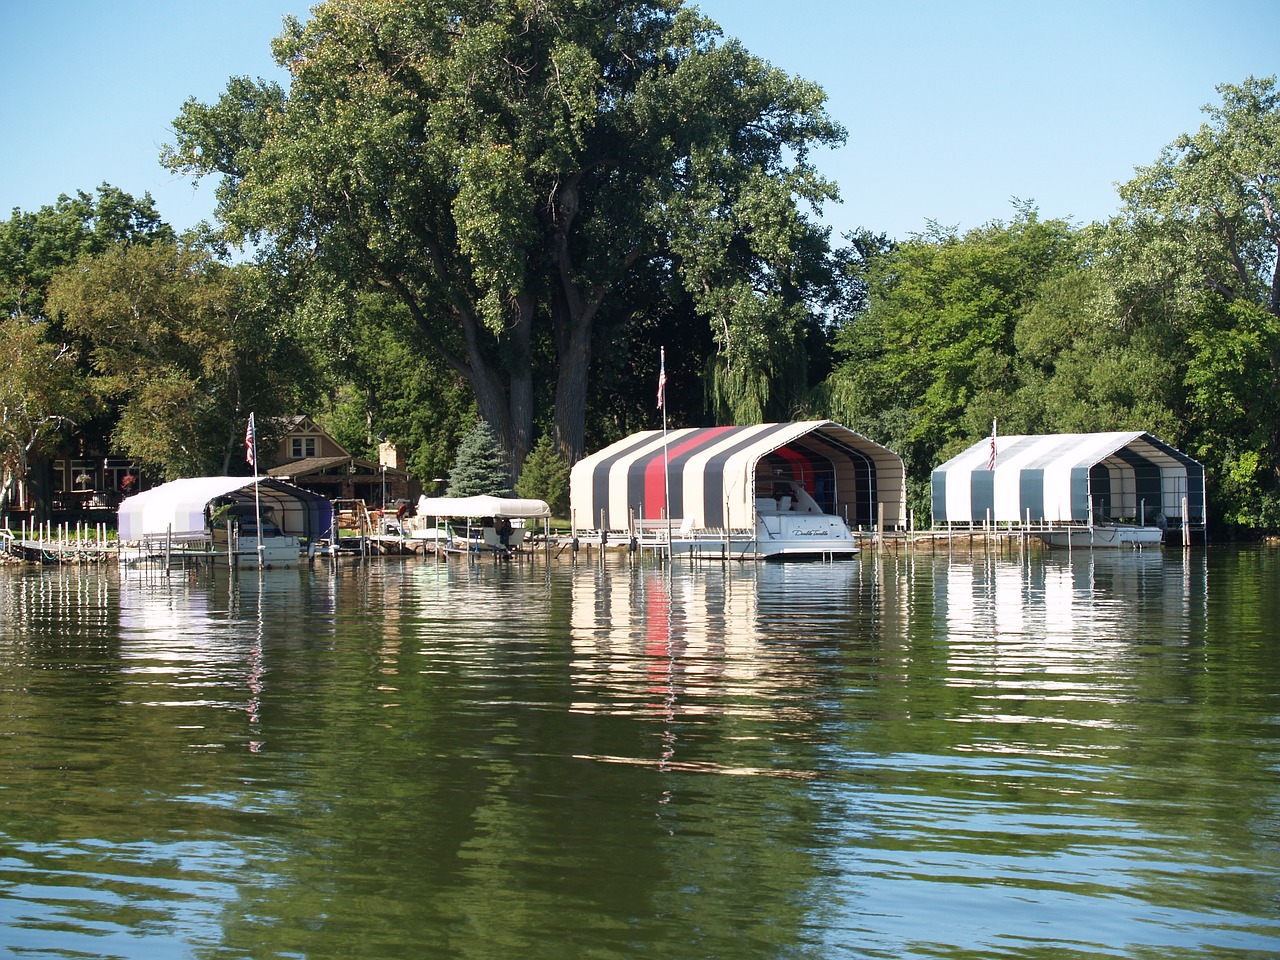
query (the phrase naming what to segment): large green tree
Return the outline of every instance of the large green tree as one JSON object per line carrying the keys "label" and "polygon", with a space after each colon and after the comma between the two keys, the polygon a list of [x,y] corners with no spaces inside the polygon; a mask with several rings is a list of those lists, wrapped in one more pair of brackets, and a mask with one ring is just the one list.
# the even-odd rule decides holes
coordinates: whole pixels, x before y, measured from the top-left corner
{"label": "large green tree", "polygon": [[138,200],[122,190],[104,183],[92,194],[80,190],[73,196],[65,195],[35,211],[13,210],[9,220],[0,223],[0,316],[20,315],[33,319],[43,318],[45,291],[54,271],[75,262],[79,257],[101,253],[118,242],[143,243],[173,239],[172,229],[161,220],[148,193]]}
{"label": "large green tree", "polygon": [[49,441],[77,423],[91,408],[88,398],[88,387],[78,365],[74,347],[49,337],[50,325],[43,321],[32,321],[20,316],[0,318],[0,411],[0,516],[6,514],[20,483],[26,478],[32,457]]}
{"label": "large green tree", "polygon": [[[735,418],[752,418],[773,407],[772,389],[790,378],[813,291],[826,283],[826,234],[809,220],[806,206],[834,198],[834,188],[815,173],[808,158],[812,145],[841,143],[844,131],[825,114],[822,90],[770,67],[679,0],[334,0],[317,5],[305,25],[290,20],[273,50],[292,76],[289,88],[237,78],[211,106],[189,101],[175,122],[176,142],[165,154],[170,167],[199,176],[221,174],[219,214],[234,237],[267,240],[318,282],[387,290],[401,299],[442,359],[472,386],[480,412],[518,466],[532,441],[538,376],[550,376],[556,445],[571,460],[582,454],[591,362],[601,339],[632,322],[664,285],[689,297],[714,334],[717,401]],[[554,368],[538,364],[540,338],[552,346]]]}
{"label": "large green tree", "polygon": [[120,405],[114,439],[118,448],[170,478],[228,472],[241,461],[245,423],[251,410],[267,436],[274,419],[294,413],[310,399],[305,392],[311,382],[305,354],[277,319],[278,312],[266,280],[255,266],[222,264],[201,244],[186,241],[117,245],[56,272],[49,284],[46,309],[89,345],[95,385],[99,393]]}
{"label": "large green tree", "polygon": [[55,272],[122,243],[143,245],[172,240],[172,230],[161,221],[148,194],[139,199],[105,183],[93,193],[81,191],[33,211],[13,210],[9,219],[0,223],[0,319],[5,320],[3,373],[0,377],[5,423],[0,433],[0,458],[5,466],[3,497],[7,504],[20,480],[29,481],[35,517],[46,517],[49,506],[48,472],[39,468],[56,444],[74,430],[87,434],[110,431],[115,411],[93,400],[88,384],[87,343],[73,331],[65,330],[56,317],[46,316],[45,301],[50,280]]}
{"label": "large green tree", "polygon": [[463,380],[439,359],[398,300],[382,292],[360,296],[349,313],[357,319],[347,330],[320,323],[321,338],[309,344],[335,387],[333,398],[318,415],[326,430],[348,449],[376,461],[378,440],[389,439],[405,454],[408,471],[425,481],[441,477],[449,468],[459,442],[476,421],[475,403]]}
{"label": "large green tree", "polygon": [[1044,284],[1078,269],[1076,233],[1063,221],[1041,220],[1031,206],[1023,203],[1011,223],[996,222],[962,235],[943,227],[893,246],[875,238],[862,237],[863,252],[850,261],[856,272],[853,302],[863,308],[843,320],[835,341],[840,360],[826,387],[831,413],[900,452],[907,464],[918,512],[926,508],[921,488],[934,464],[989,431],[992,418],[1004,419],[1013,430],[1027,428],[1026,406],[1013,400],[1021,384],[1015,336],[1020,321],[1035,302]]}

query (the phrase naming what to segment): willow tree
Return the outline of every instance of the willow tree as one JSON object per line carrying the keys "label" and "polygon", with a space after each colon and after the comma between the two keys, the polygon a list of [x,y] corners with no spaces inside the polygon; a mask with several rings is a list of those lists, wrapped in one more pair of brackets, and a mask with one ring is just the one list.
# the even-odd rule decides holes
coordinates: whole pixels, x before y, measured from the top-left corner
{"label": "willow tree", "polygon": [[[185,103],[165,162],[195,176],[221,175],[219,215],[233,236],[267,242],[324,284],[389,291],[400,297],[442,358],[472,385],[480,412],[518,465],[531,443],[536,376],[554,377],[554,426],[558,448],[571,460],[581,455],[588,377],[598,332],[629,324],[648,297],[635,286],[667,285],[691,297],[713,329],[726,370],[769,369],[797,349],[809,285],[820,282],[827,237],[809,220],[810,208],[835,196],[808,161],[812,145],[841,143],[844,131],[826,115],[821,88],[771,68],[679,0],[330,0],[315,7],[305,24],[289,18],[273,52],[292,77],[288,88],[239,78],[215,104]],[[770,387],[768,375],[729,396],[733,416],[751,416]],[[542,341],[554,350],[555,370],[535,361]]]}

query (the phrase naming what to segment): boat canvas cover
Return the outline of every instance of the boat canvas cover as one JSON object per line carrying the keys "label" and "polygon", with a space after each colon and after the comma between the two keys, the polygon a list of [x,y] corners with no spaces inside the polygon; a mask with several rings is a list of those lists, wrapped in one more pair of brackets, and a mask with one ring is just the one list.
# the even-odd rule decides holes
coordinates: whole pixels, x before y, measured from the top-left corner
{"label": "boat canvas cover", "polygon": [[265,477],[201,477],[175,480],[123,500],[118,511],[119,536],[121,540],[136,540],[168,534],[179,537],[209,534],[205,510],[212,501],[222,498],[250,505],[254,505],[256,485],[264,518],[270,516],[286,535],[313,538],[327,535],[332,525],[332,505],[326,498],[278,480]]}
{"label": "boat canvas cover", "polygon": [[885,524],[899,524],[903,518],[904,472],[901,458],[888,449],[839,424],[826,420],[737,426],[644,431],[625,438],[579,461],[572,469],[570,481],[571,508],[576,524],[589,529],[627,529],[634,519],[657,520],[667,516],[689,529],[754,528],[757,496],[771,496],[771,489],[757,491],[757,472],[763,459],[770,472],[761,482],[774,478],[800,484],[827,511],[848,518],[851,524],[873,525],[882,506]]}
{"label": "boat canvas cover", "polygon": [[549,506],[545,501],[525,498],[506,498],[484,495],[458,498],[440,497],[434,498],[420,497],[416,510],[419,516],[481,518],[493,517],[520,518],[548,518],[552,515]]}
{"label": "boat canvas cover", "polygon": [[[934,523],[1026,522],[1102,522],[1111,518],[1142,516],[1146,523],[1158,513],[1181,517],[1183,496],[1188,500],[1188,522],[1204,522],[1205,480],[1201,464],[1145,432],[1108,432],[1087,434],[1015,435],[985,438],[932,471],[931,484]],[[995,468],[988,469],[993,441],[996,446]]]}

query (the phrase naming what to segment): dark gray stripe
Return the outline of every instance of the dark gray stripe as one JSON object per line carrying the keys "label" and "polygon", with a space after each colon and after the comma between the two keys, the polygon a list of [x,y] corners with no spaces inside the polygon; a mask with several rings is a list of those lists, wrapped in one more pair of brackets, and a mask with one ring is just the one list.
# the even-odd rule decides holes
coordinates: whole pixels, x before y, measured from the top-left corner
{"label": "dark gray stripe", "polygon": [[[755,428],[739,427],[724,435],[715,448],[717,452],[707,461],[704,477],[704,514],[706,527],[724,527],[727,522],[724,504],[724,471],[727,460],[735,454],[765,442],[769,437],[793,429],[793,423],[773,424],[769,429],[758,432],[744,439],[733,441],[744,432]],[[762,455],[777,448],[776,446],[763,451]],[[720,443],[728,444],[721,450]]]}
{"label": "dark gray stripe", "polygon": [[988,509],[994,519],[994,481],[995,473],[984,469],[972,471],[970,475],[970,497],[972,517],[975,522],[986,522]]}
{"label": "dark gray stripe", "polygon": [[592,515],[587,524],[588,528],[594,528],[599,521],[602,509],[608,516],[609,504],[609,486],[610,476],[613,466],[621,459],[652,440],[655,432],[649,430],[618,442],[619,449],[595,465],[592,474]]}
{"label": "dark gray stripe", "polygon": [[1024,469],[1020,471],[1019,484],[1019,519],[1024,520],[1029,516],[1032,520],[1039,521],[1044,519],[1044,469]]}

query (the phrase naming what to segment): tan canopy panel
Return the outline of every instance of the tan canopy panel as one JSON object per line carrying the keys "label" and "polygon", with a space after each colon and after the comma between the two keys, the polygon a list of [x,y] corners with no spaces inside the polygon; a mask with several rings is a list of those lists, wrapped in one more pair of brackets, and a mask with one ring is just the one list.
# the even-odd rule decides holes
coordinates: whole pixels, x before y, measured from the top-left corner
{"label": "tan canopy panel", "polygon": [[828,513],[846,518],[852,527],[876,525],[881,509],[886,526],[901,525],[904,515],[904,470],[901,458],[887,448],[839,424],[824,420],[814,421],[641,432],[633,435],[580,460],[571,471],[571,507],[576,525],[583,528],[627,529],[634,519],[672,518],[691,528],[754,528],[757,498],[773,497],[789,484],[798,484]]}
{"label": "tan canopy panel", "polygon": [[545,501],[534,499],[506,498],[491,496],[479,496],[452,498],[446,497],[429,498],[424,496],[419,499],[416,512],[420,516],[473,518],[501,517],[515,518],[547,518],[552,515],[549,506]]}

